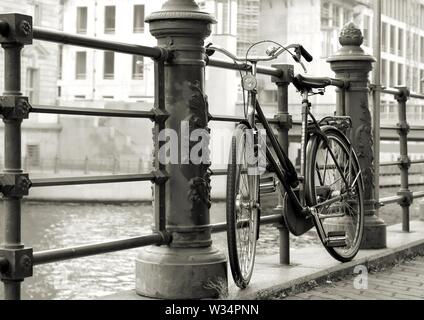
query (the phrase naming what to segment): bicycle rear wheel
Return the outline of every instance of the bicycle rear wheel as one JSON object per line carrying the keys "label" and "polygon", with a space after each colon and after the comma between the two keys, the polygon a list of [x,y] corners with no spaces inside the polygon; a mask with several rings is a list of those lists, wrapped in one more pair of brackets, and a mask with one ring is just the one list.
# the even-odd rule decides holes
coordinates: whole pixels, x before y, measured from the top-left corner
{"label": "bicycle rear wheel", "polygon": [[[352,260],[358,252],[362,240],[364,219],[363,194],[363,185],[359,163],[355,153],[345,135],[333,127],[324,127],[323,131],[329,141],[320,136],[313,136],[308,144],[306,177],[305,182],[307,204],[312,207],[343,195],[341,200],[317,208],[320,222],[315,221],[316,227],[324,230],[324,239],[319,231],[321,240],[329,253],[336,259],[342,262],[346,262]],[[351,188],[346,188],[346,180]]]}
{"label": "bicycle rear wheel", "polygon": [[226,216],[227,220],[227,240],[230,265],[233,278],[237,286],[241,288],[246,288],[250,281],[253,271],[256,249],[256,245],[258,232],[259,216],[258,202],[259,192],[259,176],[249,174],[249,168],[252,169],[253,165],[249,163],[248,159],[249,153],[254,150],[253,139],[248,139],[249,129],[246,125],[240,124],[236,129],[232,138],[229,162],[228,166]]}

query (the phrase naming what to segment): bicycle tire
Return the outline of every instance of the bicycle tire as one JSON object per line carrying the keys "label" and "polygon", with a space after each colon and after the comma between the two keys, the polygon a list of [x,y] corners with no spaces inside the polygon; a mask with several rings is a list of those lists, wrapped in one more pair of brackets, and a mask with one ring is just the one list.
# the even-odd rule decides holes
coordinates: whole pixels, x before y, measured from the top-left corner
{"label": "bicycle tire", "polygon": [[[234,281],[239,288],[243,289],[247,287],[252,276],[256,251],[256,244],[258,236],[259,212],[258,207],[254,208],[250,205],[250,208],[245,208],[240,204],[247,201],[251,204],[258,202],[259,192],[259,185],[257,185],[257,190],[255,191],[248,189],[242,200],[240,193],[240,183],[244,169],[241,163],[241,157],[245,157],[246,153],[246,146],[245,141],[248,128],[245,124],[240,124],[236,129],[232,138],[231,145],[227,179],[227,197],[226,208],[228,253],[231,271]],[[248,228],[247,250],[243,247],[245,239],[240,239],[240,231],[245,224],[244,219],[247,214],[249,219]],[[251,179],[256,179],[259,184],[259,176],[247,176],[249,185],[256,182]],[[246,183],[246,177],[242,177]]]}
{"label": "bicycle tire", "polygon": [[[339,148],[330,147],[335,156],[340,167],[346,175],[346,179],[351,185],[352,195],[349,194],[347,199],[325,207],[321,210],[321,216],[326,218],[322,224],[325,233],[332,232],[345,232],[346,236],[346,246],[337,248],[328,246],[318,231],[320,238],[330,255],[339,261],[344,262],[351,261],[356,255],[360,248],[362,240],[364,225],[364,207],[363,184],[359,162],[353,148],[351,151],[351,144],[344,134],[336,128],[328,126],[321,128],[332,146],[335,143]],[[314,135],[309,141],[307,151],[307,166],[305,182],[306,199],[307,203],[311,207],[331,198],[330,194],[343,193],[342,175],[335,165],[334,159],[330,156],[333,165],[327,164],[329,158],[326,158],[324,168],[324,174],[320,170],[320,166],[317,161],[320,156],[320,151],[326,150],[326,157],[329,155],[329,147],[326,143],[324,138],[318,135]],[[337,172],[341,178],[328,181],[325,177],[330,177],[331,173],[326,176],[327,165],[329,168],[333,167],[333,177]],[[324,188],[329,188],[327,197],[322,199],[316,194],[319,186]],[[343,211],[345,216],[331,218],[333,212],[340,215]],[[349,159],[353,159],[349,167]],[[316,221],[314,220],[317,228],[318,228]]]}

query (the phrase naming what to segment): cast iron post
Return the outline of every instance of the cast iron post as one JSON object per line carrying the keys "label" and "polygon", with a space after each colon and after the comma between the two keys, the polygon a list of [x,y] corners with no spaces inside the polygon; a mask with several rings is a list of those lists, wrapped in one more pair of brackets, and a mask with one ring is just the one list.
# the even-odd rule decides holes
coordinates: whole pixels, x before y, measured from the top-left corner
{"label": "cast iron post", "polygon": [[404,197],[399,203],[402,209],[403,216],[402,219],[402,229],[405,233],[410,231],[410,214],[409,209],[414,200],[413,194],[409,189],[409,169],[411,165],[411,161],[408,154],[408,134],[410,130],[410,127],[407,121],[406,110],[406,104],[410,96],[410,91],[405,87],[397,87],[399,93],[395,97],[398,103],[398,112],[399,118],[398,129],[400,148],[399,166],[401,175],[401,188],[397,194]]}
{"label": "cast iron post", "polygon": [[0,98],[0,108],[4,124],[4,168],[3,173],[0,177],[0,190],[3,195],[4,215],[4,235],[3,242],[0,247],[0,260],[3,260],[3,266],[0,271],[0,277],[4,284],[5,300],[18,300],[21,296],[20,290],[22,281],[27,277],[32,276],[32,249],[24,247],[21,241],[21,200],[24,195],[28,195],[28,190],[31,183],[27,174],[23,173],[21,161],[21,126],[23,119],[28,118],[30,107],[27,97],[23,97],[21,91],[21,51],[24,45],[32,43],[32,17],[18,14],[2,14],[0,18],[0,42],[4,51],[5,60],[4,67],[4,94]]}
{"label": "cast iron post", "polygon": [[170,116],[165,123],[166,129],[176,133],[179,139],[178,144],[179,156],[178,163],[166,164],[165,169],[169,176],[165,184],[165,198],[166,230],[172,240],[169,246],[152,247],[141,250],[136,262],[136,292],[141,295],[158,298],[194,299],[216,297],[219,292],[211,287],[227,288],[227,267],[225,255],[212,247],[209,209],[211,205],[210,196],[210,181],[209,160],[196,165],[189,155],[199,140],[191,141],[188,135],[197,129],[208,130],[208,110],[206,97],[204,93],[204,80],[205,58],[204,39],[211,34],[210,25],[216,21],[209,14],[202,12],[193,0],[169,0],[163,6],[161,10],[150,15],[146,20],[150,25],[151,34],[157,38],[159,47],[167,49],[170,55],[165,64],[164,73],[165,107]]}
{"label": "cast iron post", "polygon": [[[271,81],[277,85],[277,114],[275,117],[278,121],[278,141],[287,155],[289,151],[289,131],[292,127],[292,118],[288,112],[288,87],[294,75],[294,69],[293,65],[283,64],[272,65],[272,67],[282,70],[282,77],[273,77]],[[290,233],[286,225],[282,223],[276,227],[279,231],[280,251],[280,264],[286,265],[290,265],[290,239],[289,237]],[[278,206],[276,209],[280,214],[283,206],[283,197],[280,191],[279,193],[278,198]]]}
{"label": "cast iron post", "polygon": [[[332,69],[336,74],[337,78],[348,80],[351,84],[344,94],[346,115],[351,116],[353,123],[353,144],[358,156],[364,180],[365,196],[365,220],[364,239],[362,245],[362,249],[377,249],[386,247],[386,226],[383,221],[376,216],[376,210],[378,207],[378,199],[374,199],[374,183],[372,123],[368,100],[369,90],[368,84],[369,80],[369,74],[372,69],[372,64],[376,60],[371,56],[366,54],[361,47],[363,40],[362,32],[351,22],[344,26],[339,39],[342,46],[338,52],[327,60],[330,64]],[[338,90],[337,111],[340,114],[344,108],[341,104],[343,94],[342,90]]]}

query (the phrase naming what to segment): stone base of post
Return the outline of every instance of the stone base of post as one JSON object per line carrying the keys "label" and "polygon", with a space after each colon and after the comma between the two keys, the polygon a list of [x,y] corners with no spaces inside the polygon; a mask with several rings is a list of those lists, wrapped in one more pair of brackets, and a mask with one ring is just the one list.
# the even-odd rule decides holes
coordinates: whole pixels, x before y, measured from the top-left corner
{"label": "stone base of post", "polygon": [[[365,203],[365,212],[364,231],[363,240],[361,245],[361,249],[382,249],[387,247],[387,242],[386,231],[387,227],[383,220],[379,218],[376,214],[376,210],[372,209],[367,209],[367,203]],[[374,207],[374,204],[371,205]]]}
{"label": "stone base of post", "polygon": [[192,299],[215,298],[226,295],[227,291],[227,264],[225,255],[213,248],[195,248],[191,249],[181,248],[171,248],[167,246],[144,248],[139,254],[136,260],[136,290],[137,294],[148,297],[163,299]]}

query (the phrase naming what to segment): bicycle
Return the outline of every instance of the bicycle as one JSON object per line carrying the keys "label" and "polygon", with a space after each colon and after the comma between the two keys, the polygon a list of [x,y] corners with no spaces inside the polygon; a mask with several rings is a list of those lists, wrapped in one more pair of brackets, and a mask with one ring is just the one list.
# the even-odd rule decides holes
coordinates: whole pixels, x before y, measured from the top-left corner
{"label": "bicycle", "polygon": [[[270,48],[264,57],[248,56],[250,47],[244,58],[237,57],[224,49],[210,44],[206,48],[206,52],[209,57],[217,51],[231,58],[235,64],[242,62],[249,66],[247,73],[242,78],[242,91],[248,91],[247,109],[244,101],[246,120],[237,125],[232,138],[227,180],[227,198],[226,207],[228,252],[232,275],[237,287],[246,288],[252,276],[256,251],[256,243],[259,237],[260,215],[260,174],[257,169],[253,175],[251,170],[257,167],[260,156],[266,156],[268,171],[274,173],[281,185],[284,199],[283,222],[292,234],[299,236],[305,233],[315,226],[321,242],[332,257],[342,262],[348,262],[356,256],[362,240],[364,219],[363,179],[358,159],[348,137],[352,125],[351,118],[343,116],[333,116],[317,121],[311,112],[310,94],[322,94],[326,87],[335,86],[344,90],[348,88],[348,83],[342,80],[329,78],[307,77],[300,74],[292,77],[292,83],[302,95],[302,117],[300,175],[280,145],[257,99],[257,62],[275,60],[284,52],[290,53],[295,61],[301,64],[306,73],[306,69],[301,59],[311,62],[313,58],[300,44],[282,46],[275,42],[271,41],[279,46]],[[269,142],[264,142],[259,135],[258,125],[264,128]],[[262,141],[264,148],[259,148]],[[289,49],[294,49],[294,55]]]}

